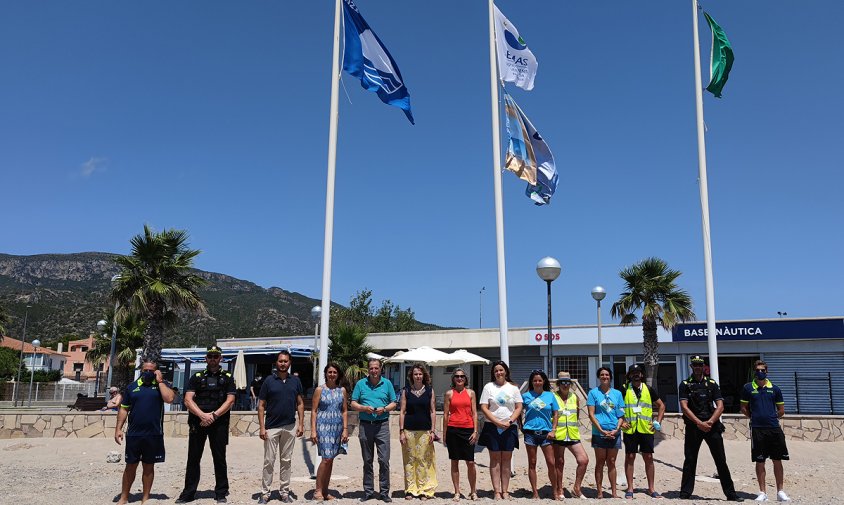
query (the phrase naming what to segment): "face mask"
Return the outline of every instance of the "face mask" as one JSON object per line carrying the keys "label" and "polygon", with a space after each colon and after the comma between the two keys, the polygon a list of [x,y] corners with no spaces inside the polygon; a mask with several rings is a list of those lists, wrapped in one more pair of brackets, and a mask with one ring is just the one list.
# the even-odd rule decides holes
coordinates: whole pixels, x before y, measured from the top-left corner
{"label": "face mask", "polygon": [[155,379],[155,375],[154,371],[143,371],[140,375],[141,378],[144,383],[150,383]]}
{"label": "face mask", "polygon": [[757,370],[755,372],[755,377],[760,380],[765,380],[767,376],[767,374],[765,371]]}

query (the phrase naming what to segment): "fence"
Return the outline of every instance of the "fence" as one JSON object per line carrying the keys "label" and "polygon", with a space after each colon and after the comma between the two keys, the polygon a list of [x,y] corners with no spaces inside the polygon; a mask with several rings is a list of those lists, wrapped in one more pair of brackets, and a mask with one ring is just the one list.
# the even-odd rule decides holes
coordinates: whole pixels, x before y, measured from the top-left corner
{"label": "fence", "polygon": [[68,401],[73,402],[79,393],[89,396],[94,396],[96,384],[92,382],[88,382],[80,384],[61,384],[53,382],[45,383],[41,383],[37,382],[33,383],[30,391],[30,384],[26,382],[7,382],[0,385],[0,401],[14,402],[17,398],[18,404],[29,403],[31,393],[31,402],[63,402]]}

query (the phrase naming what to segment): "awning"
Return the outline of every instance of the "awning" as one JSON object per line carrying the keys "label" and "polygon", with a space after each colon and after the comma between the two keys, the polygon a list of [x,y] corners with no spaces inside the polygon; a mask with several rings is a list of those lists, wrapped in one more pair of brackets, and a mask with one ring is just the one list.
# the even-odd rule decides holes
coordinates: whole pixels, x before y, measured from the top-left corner
{"label": "awning", "polygon": [[[299,345],[294,347],[284,346],[270,346],[265,345],[261,346],[229,347],[221,347],[223,361],[229,361],[237,356],[241,350],[245,356],[254,355],[258,355],[275,356],[280,350],[288,350],[292,357],[310,357],[313,352],[313,347],[306,345]],[[206,348],[202,347],[193,347],[189,348],[182,348],[162,349],[161,354],[161,359],[166,361],[183,362],[205,362]]]}

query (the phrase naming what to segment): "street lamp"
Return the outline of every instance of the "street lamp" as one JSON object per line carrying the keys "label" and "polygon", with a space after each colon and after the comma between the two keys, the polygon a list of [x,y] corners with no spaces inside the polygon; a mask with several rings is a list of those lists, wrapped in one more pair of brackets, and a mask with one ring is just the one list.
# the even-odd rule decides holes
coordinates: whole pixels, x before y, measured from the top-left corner
{"label": "street lamp", "polygon": [[482,287],[480,291],[479,292],[479,328],[483,328],[482,321],[482,297],[484,290],[485,292],[485,287]]}
{"label": "street lamp", "polygon": [[547,321],[548,327],[547,339],[548,343],[547,372],[551,376],[553,372],[552,361],[552,345],[553,341],[552,326],[551,283],[558,278],[561,271],[560,263],[555,259],[551,257],[546,257],[537,262],[536,271],[539,277],[547,283],[547,311],[548,317]]}
{"label": "street lamp", "polygon": [[597,303],[597,323],[598,345],[598,350],[599,368],[603,366],[602,340],[601,327],[601,301],[606,297],[606,290],[601,286],[597,286],[592,289],[591,296]]}
{"label": "street lamp", "polygon": [[35,359],[37,355],[37,349],[41,343],[39,339],[35,339],[31,342],[34,348],[32,357],[30,363],[30,384],[28,398],[28,407],[31,407],[33,382],[35,369],[34,370],[35,363]]}
{"label": "street lamp", "polygon": [[18,405],[19,390],[20,390],[21,371],[23,367],[24,351],[24,345],[26,338],[26,332],[28,316],[28,311],[31,307],[30,305],[26,305],[25,318],[23,330],[23,336],[21,342],[21,350],[20,359],[17,376],[16,383],[16,388],[14,406],[17,407]]}
{"label": "street lamp", "polygon": [[[322,310],[321,306],[317,305],[311,309],[310,314],[315,323],[314,353],[315,357],[319,349],[319,328],[321,317]],[[319,373],[317,360],[315,359],[313,360],[314,376],[314,387],[316,387],[318,382]]]}
{"label": "street lamp", "polygon": [[[108,370],[106,390],[110,389],[112,382],[112,374],[114,366],[115,347],[116,343],[117,325],[117,313],[119,306],[119,301],[115,301],[115,304],[113,317],[112,332],[109,357],[109,366]],[[119,274],[112,276],[111,280],[112,288],[121,276]]]}

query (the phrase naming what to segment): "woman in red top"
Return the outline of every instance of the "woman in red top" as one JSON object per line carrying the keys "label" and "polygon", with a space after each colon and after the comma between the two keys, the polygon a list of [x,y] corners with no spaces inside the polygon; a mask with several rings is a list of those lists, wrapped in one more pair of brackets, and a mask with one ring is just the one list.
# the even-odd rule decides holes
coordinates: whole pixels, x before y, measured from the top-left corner
{"label": "woman in red top", "polygon": [[466,460],[470,489],[469,499],[477,501],[476,484],[476,468],[474,460],[474,449],[478,438],[477,415],[477,405],[475,392],[468,387],[468,380],[465,370],[456,367],[451,378],[452,388],[444,394],[443,423],[443,443],[447,447],[451,464],[451,475],[454,488],[454,501],[459,501],[460,497],[459,484],[459,460]]}

